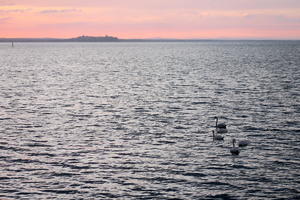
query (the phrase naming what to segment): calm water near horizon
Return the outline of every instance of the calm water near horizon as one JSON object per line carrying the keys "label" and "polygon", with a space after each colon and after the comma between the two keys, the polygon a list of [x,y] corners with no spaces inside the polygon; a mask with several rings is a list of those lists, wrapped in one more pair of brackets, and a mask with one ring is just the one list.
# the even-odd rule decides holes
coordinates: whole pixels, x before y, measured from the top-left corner
{"label": "calm water near horizon", "polygon": [[[9,43],[0,43],[0,199],[239,199],[300,199],[300,41],[208,41],[204,42],[112,43],[15,43],[13,49]],[[219,116],[221,122],[226,122],[229,131],[222,142],[213,141],[211,132],[215,126],[214,116]],[[239,156],[232,156],[229,151],[232,138],[251,140],[249,147],[242,148]]]}

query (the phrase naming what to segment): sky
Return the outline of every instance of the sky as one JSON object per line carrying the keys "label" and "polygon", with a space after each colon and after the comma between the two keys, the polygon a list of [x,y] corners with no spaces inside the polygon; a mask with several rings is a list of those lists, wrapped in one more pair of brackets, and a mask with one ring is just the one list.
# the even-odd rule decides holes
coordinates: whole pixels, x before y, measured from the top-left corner
{"label": "sky", "polygon": [[300,39],[300,0],[0,0],[0,38],[11,38],[19,37],[26,38],[69,38],[83,35],[94,36],[101,36],[108,35],[120,38],[162,38],[195,39]]}

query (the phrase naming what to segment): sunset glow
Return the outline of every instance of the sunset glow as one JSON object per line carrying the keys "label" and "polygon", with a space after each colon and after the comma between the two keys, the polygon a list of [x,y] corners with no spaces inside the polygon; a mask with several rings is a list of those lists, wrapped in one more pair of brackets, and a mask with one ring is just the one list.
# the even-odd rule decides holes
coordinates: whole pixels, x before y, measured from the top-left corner
{"label": "sunset glow", "polygon": [[99,36],[110,35],[122,38],[166,38],[233,39],[300,39],[300,0],[294,0],[192,0],[106,0],[53,0],[49,1],[39,0],[0,0],[0,37],[10,38],[17,37],[55,37],[68,38],[83,35]]}

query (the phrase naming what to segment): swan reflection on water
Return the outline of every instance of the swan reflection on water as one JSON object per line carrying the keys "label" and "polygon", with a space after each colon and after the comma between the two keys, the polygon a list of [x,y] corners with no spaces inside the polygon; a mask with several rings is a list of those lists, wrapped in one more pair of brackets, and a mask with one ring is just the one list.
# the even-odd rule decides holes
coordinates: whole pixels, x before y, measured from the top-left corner
{"label": "swan reflection on water", "polygon": [[231,148],[230,149],[231,154],[234,155],[239,155],[240,151],[241,150],[237,147],[235,147],[236,139],[233,139],[232,141],[233,147]]}
{"label": "swan reflection on water", "polygon": [[238,146],[241,147],[245,147],[249,145],[250,143],[250,141],[248,140],[241,140],[238,142]]}
{"label": "swan reflection on water", "polygon": [[213,140],[224,140],[224,136],[223,136],[219,134],[215,134],[215,132],[216,131],[212,130],[213,136]]}

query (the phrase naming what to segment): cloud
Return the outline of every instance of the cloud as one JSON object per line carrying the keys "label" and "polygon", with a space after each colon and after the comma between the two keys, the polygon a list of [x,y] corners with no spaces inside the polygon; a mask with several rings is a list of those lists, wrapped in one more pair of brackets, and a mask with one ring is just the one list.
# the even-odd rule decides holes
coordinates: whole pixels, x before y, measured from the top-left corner
{"label": "cloud", "polygon": [[210,9],[221,9],[225,10],[232,9],[276,9],[295,8],[300,7],[300,0],[162,0],[125,0],[109,0],[105,1],[95,0],[53,0],[49,1],[43,0],[0,0],[7,3],[9,2],[13,2],[16,4],[22,5],[54,7],[58,6],[85,7],[109,7],[126,8],[130,8],[137,9],[135,8],[146,9],[162,9],[187,8]]}
{"label": "cloud", "polygon": [[13,3],[11,1],[7,0],[0,0],[0,6],[4,6],[13,5]]}
{"label": "cloud", "polygon": [[44,14],[48,14],[63,13],[77,12],[81,12],[81,11],[80,9],[46,9],[48,10],[43,10],[38,13]]}
{"label": "cloud", "polygon": [[4,18],[0,18],[0,23],[5,23],[12,18],[8,17],[2,17]]}
{"label": "cloud", "polygon": [[0,9],[0,14],[3,13],[1,14],[5,13],[3,14],[8,13],[22,13],[32,10],[28,8],[26,9]]}
{"label": "cloud", "polygon": [[251,14],[244,16],[243,20],[245,26],[249,25],[247,26],[253,25],[251,26],[256,26],[257,28],[262,27],[280,27],[283,29],[286,27],[300,28],[300,17],[298,16],[293,17],[284,15],[277,14],[279,15],[273,14],[275,15],[261,14]]}

